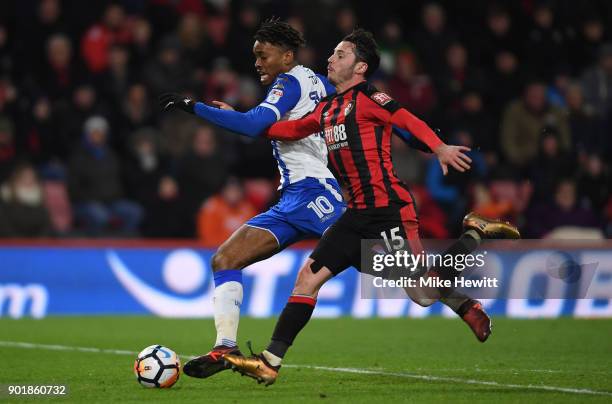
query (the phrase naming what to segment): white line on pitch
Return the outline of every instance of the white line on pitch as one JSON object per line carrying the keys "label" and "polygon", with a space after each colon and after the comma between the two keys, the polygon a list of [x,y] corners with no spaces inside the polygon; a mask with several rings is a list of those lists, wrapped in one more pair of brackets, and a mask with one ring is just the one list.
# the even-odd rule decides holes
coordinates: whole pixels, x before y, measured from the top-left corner
{"label": "white line on pitch", "polygon": [[[493,381],[489,381],[440,376],[423,375],[400,372],[392,372],[381,370],[374,370],[355,368],[347,368],[320,366],[288,364],[283,366],[287,368],[305,368],[309,369],[342,373],[363,374],[415,379],[428,381],[489,386],[511,389],[517,389],[538,390],[578,394],[612,396],[612,392],[587,389],[560,387],[544,385],[526,385],[502,383]],[[83,352],[94,353],[100,353],[122,355],[138,355],[136,351],[73,346],[31,343],[14,341],[0,341],[0,346],[17,348]],[[180,355],[186,358],[191,358],[196,357],[193,355]]]}

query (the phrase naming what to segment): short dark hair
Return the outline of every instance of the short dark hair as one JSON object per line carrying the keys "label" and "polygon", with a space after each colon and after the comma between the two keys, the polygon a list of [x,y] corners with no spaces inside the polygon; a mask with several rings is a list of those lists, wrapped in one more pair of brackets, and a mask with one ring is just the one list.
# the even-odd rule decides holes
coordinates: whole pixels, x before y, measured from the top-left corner
{"label": "short dark hair", "polygon": [[301,33],[292,27],[287,23],[275,18],[270,18],[263,23],[253,37],[256,41],[269,43],[278,46],[291,50],[296,53],[299,48],[305,46],[305,41]]}
{"label": "short dark hair", "polygon": [[368,66],[365,75],[368,79],[378,68],[380,64],[380,55],[378,45],[375,40],[372,33],[360,28],[355,30],[350,34],[344,37],[342,41],[347,41],[353,43],[355,46],[355,54],[358,61],[365,62]]}

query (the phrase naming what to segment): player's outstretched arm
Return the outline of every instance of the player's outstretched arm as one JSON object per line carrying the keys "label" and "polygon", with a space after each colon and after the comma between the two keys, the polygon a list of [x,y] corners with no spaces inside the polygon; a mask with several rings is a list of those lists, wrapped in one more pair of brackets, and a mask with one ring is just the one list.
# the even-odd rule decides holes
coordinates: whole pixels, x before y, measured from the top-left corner
{"label": "player's outstretched arm", "polygon": [[391,123],[398,127],[409,131],[425,144],[436,154],[442,169],[444,175],[448,174],[448,167],[449,165],[461,172],[463,172],[470,169],[471,159],[464,153],[471,149],[465,146],[456,146],[446,145],[427,124],[403,108],[400,108],[391,115]]}
{"label": "player's outstretched arm", "polygon": [[[393,126],[392,129],[392,133],[399,137],[401,140],[411,148],[427,153],[434,153],[428,146],[413,135],[413,134],[406,130]],[[439,132],[436,130],[438,134]]]}
{"label": "player's outstretched arm", "polygon": [[320,120],[317,118],[318,114],[314,113],[320,109],[317,107],[314,112],[309,114],[298,120],[284,121],[277,122],[268,128],[265,132],[265,136],[270,139],[277,140],[293,141],[305,138],[314,133],[321,131]]}
{"label": "player's outstretched arm", "polygon": [[165,111],[175,108],[194,114],[216,125],[239,134],[251,137],[257,137],[269,126],[277,120],[276,114],[270,109],[262,106],[258,106],[244,113],[238,112],[232,109],[212,107],[200,102],[196,102],[187,97],[172,93],[168,93],[160,96],[160,106]]}

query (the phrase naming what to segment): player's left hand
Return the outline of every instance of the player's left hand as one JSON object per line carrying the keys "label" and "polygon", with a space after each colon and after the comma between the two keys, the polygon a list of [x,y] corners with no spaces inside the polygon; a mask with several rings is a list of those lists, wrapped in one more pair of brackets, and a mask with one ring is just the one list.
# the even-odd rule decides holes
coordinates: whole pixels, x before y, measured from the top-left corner
{"label": "player's left hand", "polygon": [[188,97],[183,96],[179,94],[173,93],[164,93],[159,98],[159,104],[163,111],[167,111],[172,109],[177,108],[189,113],[193,114],[195,102]]}
{"label": "player's left hand", "polygon": [[438,159],[444,175],[447,175],[449,165],[461,172],[464,172],[470,169],[470,163],[473,161],[464,153],[471,150],[469,147],[463,146],[443,145],[440,146],[434,151]]}

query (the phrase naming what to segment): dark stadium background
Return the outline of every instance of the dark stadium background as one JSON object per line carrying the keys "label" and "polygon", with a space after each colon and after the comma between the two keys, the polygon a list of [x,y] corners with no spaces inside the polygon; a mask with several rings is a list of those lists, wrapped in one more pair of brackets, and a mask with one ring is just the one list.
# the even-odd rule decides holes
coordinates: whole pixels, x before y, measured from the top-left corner
{"label": "dark stadium background", "polygon": [[[435,159],[394,140],[394,161],[399,175],[409,183],[417,197],[423,238],[448,238],[458,234],[461,217],[470,210],[515,221],[526,237],[609,238],[612,234],[612,207],[610,169],[612,121],[612,3],[605,1],[377,1],[244,1],[153,0],[97,1],[20,0],[0,2],[0,236],[10,238],[59,237],[115,237],[198,238],[206,245],[214,246],[248,217],[269,207],[276,199],[277,172],[267,140],[253,141],[218,129],[181,112],[162,114],[157,105],[158,94],[169,91],[183,92],[205,102],[223,100],[244,111],[256,105],[264,93],[253,70],[252,36],[261,21],[272,16],[283,18],[303,32],[309,45],[298,56],[302,63],[324,73],[328,55],[338,41],[356,25],[374,31],[382,50],[382,65],[373,82],[442,133],[447,142],[472,146],[473,170],[443,178]],[[85,131],[106,131],[107,146],[97,148],[85,142]]]}

